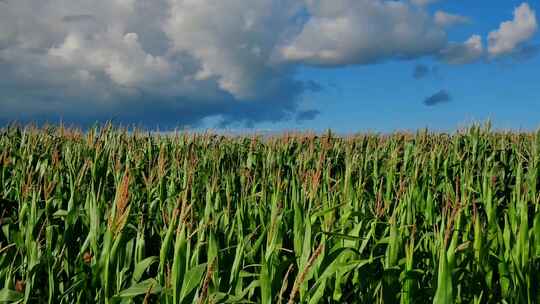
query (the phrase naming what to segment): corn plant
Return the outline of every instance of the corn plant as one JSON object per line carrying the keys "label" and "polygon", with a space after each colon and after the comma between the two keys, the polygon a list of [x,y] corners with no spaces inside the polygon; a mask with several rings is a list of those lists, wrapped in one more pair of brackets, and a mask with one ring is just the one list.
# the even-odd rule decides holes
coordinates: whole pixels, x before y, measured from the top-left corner
{"label": "corn plant", "polygon": [[540,204],[539,199],[540,133],[495,132],[479,124],[452,134],[421,132],[386,135],[368,134],[340,137],[330,134],[286,134],[278,136],[232,136],[185,133],[159,135],[105,125],[84,131],[61,126],[29,127],[10,126],[0,130],[0,303],[403,303],[540,303]]}

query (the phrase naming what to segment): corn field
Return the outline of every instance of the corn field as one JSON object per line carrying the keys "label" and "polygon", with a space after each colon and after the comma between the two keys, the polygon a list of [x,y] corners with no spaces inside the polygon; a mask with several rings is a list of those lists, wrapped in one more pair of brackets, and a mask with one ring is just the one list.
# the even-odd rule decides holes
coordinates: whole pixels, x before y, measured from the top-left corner
{"label": "corn field", "polygon": [[109,125],[84,131],[59,127],[32,128],[11,126],[0,130],[0,303],[438,303],[540,303],[540,133],[510,133],[490,131],[489,127],[477,126],[451,134],[420,131],[415,134],[337,136],[331,135],[292,134],[279,136],[231,136],[183,133],[157,135],[114,128]]}

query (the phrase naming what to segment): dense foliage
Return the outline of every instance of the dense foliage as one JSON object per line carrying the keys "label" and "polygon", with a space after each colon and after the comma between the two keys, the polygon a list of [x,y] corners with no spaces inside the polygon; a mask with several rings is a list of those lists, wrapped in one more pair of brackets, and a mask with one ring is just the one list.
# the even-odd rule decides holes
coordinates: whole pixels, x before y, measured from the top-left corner
{"label": "dense foliage", "polygon": [[287,135],[272,137],[231,137],[207,134],[177,134],[157,136],[105,127],[84,132],[61,128],[40,129],[9,127],[0,131],[0,302],[53,303],[463,303],[540,303],[540,205],[539,200],[540,134],[498,133],[477,127],[451,135],[427,133],[336,137],[330,135]]}

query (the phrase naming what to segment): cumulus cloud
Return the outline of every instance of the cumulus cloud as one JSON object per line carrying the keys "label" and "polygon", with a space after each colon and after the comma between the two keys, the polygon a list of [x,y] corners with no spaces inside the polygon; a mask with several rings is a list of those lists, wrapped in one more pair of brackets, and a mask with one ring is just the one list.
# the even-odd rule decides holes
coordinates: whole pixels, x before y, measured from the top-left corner
{"label": "cumulus cloud", "polygon": [[440,52],[437,56],[439,59],[449,64],[465,64],[472,63],[481,59],[484,55],[484,49],[481,36],[477,35],[472,35],[468,40],[463,43],[459,43],[451,42],[444,48]]}
{"label": "cumulus cloud", "polygon": [[269,60],[272,50],[286,32],[289,25],[300,7],[299,1],[271,0],[254,0],[247,2],[243,0],[214,1],[210,0],[187,1],[181,0],[169,0],[170,6],[169,16],[164,25],[164,30],[172,43],[172,52],[190,54],[201,63],[201,67],[194,76],[196,80],[206,80],[215,78],[221,89],[230,93],[240,99],[248,99],[256,97],[261,91],[272,90],[270,84],[280,82],[283,74],[278,67],[269,66]]}
{"label": "cumulus cloud", "polygon": [[426,11],[412,7],[405,2],[360,0],[337,0],[333,1],[315,0],[307,0],[307,8],[311,16],[298,35],[280,49],[280,55],[284,61],[295,62],[318,66],[337,66],[372,63],[387,59],[415,58],[431,54],[446,45],[446,33],[439,27],[435,25],[431,17]]}
{"label": "cumulus cloud", "polygon": [[423,103],[427,106],[434,106],[442,103],[446,103],[451,101],[452,99],[450,94],[445,90],[440,90],[440,91],[424,99]]}
{"label": "cumulus cloud", "polygon": [[442,11],[437,11],[435,14],[435,23],[438,25],[442,27],[448,27],[456,25],[461,24],[469,23],[470,22],[469,18],[464,16],[452,14]]}
{"label": "cumulus cloud", "polygon": [[135,0],[103,0],[89,1],[47,0],[41,1],[21,0],[4,2],[0,14],[0,90],[2,94],[0,120],[5,121],[13,119],[42,121],[71,120],[75,122],[112,119],[122,122],[144,121],[149,124],[196,124],[206,117],[219,116],[224,125],[239,122],[251,124],[261,121],[276,121],[294,118],[301,93],[312,88],[294,79],[293,67],[286,65],[273,65],[269,63],[273,48],[292,26],[294,15],[300,7],[301,1],[254,0],[249,2],[237,0],[219,2],[205,1],[156,0],[151,2]]}
{"label": "cumulus cloud", "polygon": [[512,21],[506,21],[500,24],[499,29],[490,32],[488,38],[488,51],[491,57],[495,58],[513,53],[519,46],[533,37],[537,30],[538,26],[535,12],[530,7],[527,3],[523,3],[514,10],[514,17]]}
{"label": "cumulus cloud", "polygon": [[170,63],[160,56],[154,56],[145,52],[140,44],[138,35],[134,33],[123,33],[116,31],[111,31],[98,34],[89,40],[79,33],[70,33],[60,45],[50,48],[48,52],[48,60],[51,65],[63,66],[77,70],[77,75],[85,77],[81,80],[90,80],[95,73],[104,72],[117,86],[133,87],[156,84],[165,80],[172,73]]}

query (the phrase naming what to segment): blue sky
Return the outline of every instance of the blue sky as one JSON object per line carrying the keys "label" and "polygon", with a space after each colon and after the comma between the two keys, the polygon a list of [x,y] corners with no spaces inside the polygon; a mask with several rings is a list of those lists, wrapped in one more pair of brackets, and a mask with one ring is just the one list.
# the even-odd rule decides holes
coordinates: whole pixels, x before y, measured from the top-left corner
{"label": "blue sky", "polygon": [[[301,123],[301,127],[320,131],[328,128],[337,129],[343,132],[354,132],[358,130],[369,130],[376,131],[413,130],[426,127],[438,130],[451,130],[477,122],[491,121],[495,127],[503,129],[535,129],[540,127],[540,55],[527,60],[513,60],[508,58],[495,62],[481,62],[464,65],[446,65],[430,58],[421,58],[407,62],[399,61],[391,61],[380,64],[342,68],[332,70],[307,68],[302,70],[299,77],[315,80],[326,85],[326,89],[322,92],[305,96],[306,102],[322,110],[320,116],[315,120]],[[461,41],[475,33],[485,35],[499,26],[501,22],[512,18],[513,9],[523,3],[522,1],[493,1],[481,0],[475,1],[455,0],[453,1],[442,1],[430,7],[430,11],[442,10],[467,16],[471,19],[470,23],[451,29],[448,33],[451,40]],[[452,101],[432,107],[425,106],[422,102],[425,98],[440,90],[447,90],[452,97]],[[436,68],[436,74],[417,80],[412,77],[414,69],[418,64]],[[530,42],[533,45],[540,44],[540,40],[537,34]],[[539,6],[537,2],[529,2],[530,6],[537,11]],[[292,124],[287,127],[293,129],[296,125]]]}
{"label": "blue sky", "polygon": [[[0,58],[0,95],[0,124],[16,120],[24,122],[63,122],[85,126],[110,119],[119,124],[133,124],[149,128],[178,128],[279,131],[284,130],[309,130],[322,131],[329,128],[342,133],[377,131],[413,130],[426,127],[435,130],[451,130],[488,119],[499,129],[535,129],[540,127],[540,87],[537,82],[540,63],[540,40],[536,15],[540,8],[540,3],[531,1],[444,0],[432,1],[337,0],[331,3],[320,0],[230,0],[216,1],[158,0],[151,3],[141,0],[87,1],[47,0],[37,3],[32,0],[4,0],[0,4]],[[39,17],[32,17],[37,8],[41,13]]]}
{"label": "blue sky", "polygon": [[[390,62],[378,65],[344,68],[333,70],[306,69],[302,71],[301,76],[328,85],[324,91],[305,96],[306,102],[322,111],[317,119],[302,123],[300,127],[318,130],[329,128],[338,129],[343,132],[353,132],[357,130],[389,131],[396,130],[412,130],[425,127],[440,130],[450,130],[476,122],[483,122],[489,119],[497,128],[526,129],[535,129],[540,126],[540,88],[538,80],[538,74],[540,70],[540,59],[536,57],[525,62],[482,63],[459,66],[442,65],[431,60],[422,60],[410,62]],[[446,103],[431,107],[424,105],[422,100],[440,90],[447,90],[453,99]],[[416,64],[423,64],[437,68],[437,74],[418,80],[412,77]]]}

